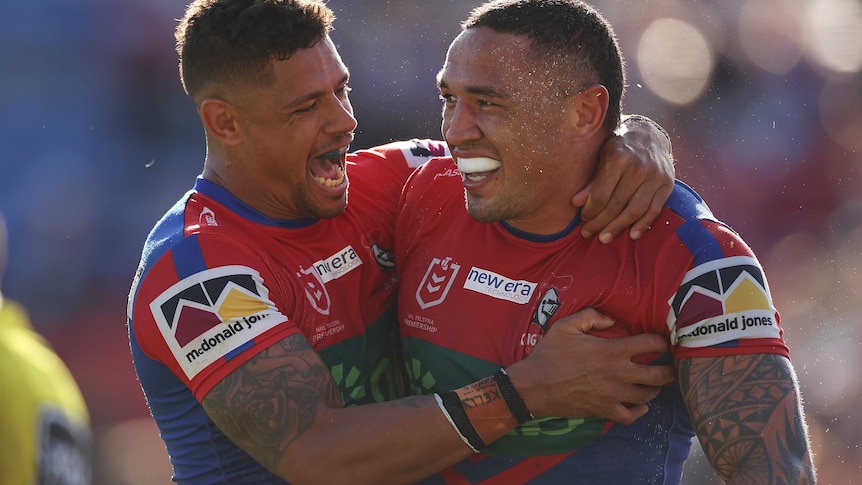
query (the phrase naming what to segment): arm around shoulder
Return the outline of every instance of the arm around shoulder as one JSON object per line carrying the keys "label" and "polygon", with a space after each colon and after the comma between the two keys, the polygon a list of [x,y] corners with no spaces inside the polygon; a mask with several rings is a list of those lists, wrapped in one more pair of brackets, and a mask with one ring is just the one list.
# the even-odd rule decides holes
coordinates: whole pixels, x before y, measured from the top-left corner
{"label": "arm around shoulder", "polygon": [[[273,473],[291,483],[410,483],[436,472],[472,454],[447,421],[433,396],[411,397],[384,403],[343,408],[339,391],[327,367],[303,336],[292,335],[265,350],[230,374],[213,388],[203,400],[203,406],[214,423],[234,442]],[[308,463],[326,463],[326,466],[309,466]]]}
{"label": "arm around shoulder", "polygon": [[585,238],[601,232],[601,242],[608,243],[626,228],[631,227],[630,236],[633,240],[641,237],[658,215],[673,190],[675,172],[671,141],[666,131],[654,121],[642,115],[629,115],[624,117],[619,128],[606,140],[601,149],[598,168],[588,186],[572,197],[572,205],[584,207],[581,213],[585,223],[581,231]]}

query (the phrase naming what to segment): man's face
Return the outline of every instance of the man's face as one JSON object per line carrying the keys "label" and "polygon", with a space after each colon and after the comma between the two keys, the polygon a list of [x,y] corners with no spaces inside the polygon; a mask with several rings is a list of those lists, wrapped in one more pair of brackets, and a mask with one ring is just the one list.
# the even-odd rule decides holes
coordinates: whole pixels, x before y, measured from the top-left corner
{"label": "man's face", "polygon": [[571,196],[588,181],[592,164],[575,162],[573,141],[567,134],[570,106],[560,88],[549,81],[554,78],[544,64],[535,60],[525,37],[499,33],[483,26],[463,31],[451,45],[444,65],[437,78],[444,104],[442,127],[443,135],[456,159],[489,158],[502,162],[498,169],[490,165],[478,168],[479,172],[468,175],[462,167],[467,209],[474,218],[483,222],[503,220],[522,230],[538,234],[551,234],[563,230],[573,219],[577,210],[569,203]]}
{"label": "man's face", "polygon": [[348,96],[348,71],[329,37],[312,47],[299,50],[286,60],[272,62],[277,81],[274,85],[239,95],[232,103],[237,108],[243,132],[242,142],[235,147],[234,167],[227,167],[234,181],[241,180],[243,185],[241,198],[266,214],[276,219],[329,218],[340,214],[346,206],[348,183],[344,155],[352,139],[356,123]]}

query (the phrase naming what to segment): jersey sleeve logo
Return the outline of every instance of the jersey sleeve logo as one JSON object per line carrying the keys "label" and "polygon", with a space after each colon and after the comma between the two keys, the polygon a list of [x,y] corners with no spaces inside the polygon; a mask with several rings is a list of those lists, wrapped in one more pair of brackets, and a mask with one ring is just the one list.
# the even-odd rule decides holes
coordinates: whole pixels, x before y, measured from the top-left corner
{"label": "jersey sleeve logo", "polygon": [[413,139],[408,141],[393,142],[388,145],[401,150],[403,156],[409,167],[418,167],[427,162],[431,158],[436,157],[449,156],[448,146],[445,143],[426,140]]}
{"label": "jersey sleeve logo", "polygon": [[438,258],[434,258],[430,264],[425,274],[416,291],[416,299],[422,309],[426,309],[439,304],[445,299],[460,269],[460,265],[451,262],[451,258],[446,257],[443,261]]}
{"label": "jersey sleeve logo", "polygon": [[259,273],[251,268],[240,266],[226,266],[202,271],[184,279],[170,287],[150,303],[150,308],[158,327],[179,365],[190,380],[212,363],[224,358],[228,360],[233,356],[255,344],[253,339],[286,320],[268,297],[268,292]]}
{"label": "jersey sleeve logo", "polygon": [[762,338],[779,339],[781,335],[777,316],[762,269],[755,259],[744,255],[711,261],[698,266],[687,273],[674,297],[669,300],[670,310],[667,321],[673,343],[685,347],[705,347],[734,341],[739,339]]}

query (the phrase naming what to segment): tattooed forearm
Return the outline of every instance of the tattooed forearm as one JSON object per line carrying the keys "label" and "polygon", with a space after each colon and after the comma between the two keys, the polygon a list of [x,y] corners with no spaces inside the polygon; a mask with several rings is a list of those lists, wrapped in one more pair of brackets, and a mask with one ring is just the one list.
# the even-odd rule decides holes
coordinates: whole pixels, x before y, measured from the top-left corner
{"label": "tattooed forearm", "polygon": [[341,397],[328,369],[302,336],[294,335],[260,353],[216,385],[203,401],[207,413],[221,430],[252,456],[270,469],[276,468],[290,444],[313,423],[320,402],[333,406],[341,406]]}
{"label": "tattooed forearm", "polygon": [[815,482],[814,471],[811,461],[807,433],[803,418],[798,387],[790,362],[782,356],[756,354],[711,358],[682,359],[679,363],[681,389],[691,414],[694,426],[705,453],[718,475],[732,483],[771,484],[807,484]]}

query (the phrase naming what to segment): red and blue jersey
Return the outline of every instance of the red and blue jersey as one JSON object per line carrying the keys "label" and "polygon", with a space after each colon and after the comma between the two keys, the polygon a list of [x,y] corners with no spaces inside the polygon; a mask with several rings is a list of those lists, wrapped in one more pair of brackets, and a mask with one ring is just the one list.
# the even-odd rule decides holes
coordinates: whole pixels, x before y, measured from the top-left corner
{"label": "red and blue jersey", "polygon": [[261,351],[291,335],[303,334],[325,362],[340,388],[345,406],[388,400],[404,395],[404,390],[395,316],[396,276],[392,257],[395,213],[402,186],[414,167],[446,151],[442,142],[398,142],[348,156],[349,204],[343,213],[331,219],[274,220],[253,209],[216,184],[199,177],[194,186],[155,226],[146,242],[130,296],[128,314],[129,337],[137,374],[174,466],[174,480],[183,483],[282,483],[224,436],[205,414],[200,403],[213,386]]}
{"label": "red and blue jersey", "polygon": [[[714,217],[704,202],[692,189],[679,182],[652,228],[637,242],[623,236],[606,245],[580,236],[578,217],[560,234],[541,236],[525,233],[503,222],[479,223],[466,212],[461,174],[449,158],[430,161],[413,175],[405,190],[397,222],[396,259],[400,278],[399,323],[411,391],[420,394],[448,391],[474,381],[526,357],[549,327],[561,318],[592,306],[617,320],[616,335],[651,333],[663,334],[672,345],[672,355],[654,356],[656,361],[670,362],[672,358],[758,353],[789,355],[762,268],[750,249],[737,234]],[[537,419],[524,424],[476,455],[422,483],[440,484],[495,483],[678,484],[694,433],[678,386],[667,386],[651,404],[649,413],[628,427],[599,419]]]}

